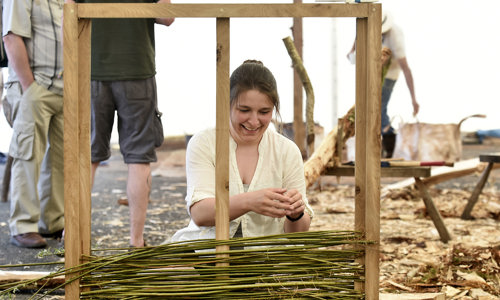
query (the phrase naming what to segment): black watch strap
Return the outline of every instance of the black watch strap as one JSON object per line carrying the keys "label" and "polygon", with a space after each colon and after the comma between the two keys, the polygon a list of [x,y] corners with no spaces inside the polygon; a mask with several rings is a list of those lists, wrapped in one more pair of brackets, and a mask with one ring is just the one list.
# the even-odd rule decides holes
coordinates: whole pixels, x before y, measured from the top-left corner
{"label": "black watch strap", "polygon": [[294,218],[291,217],[287,215],[286,218],[292,222],[298,221],[300,219],[304,216],[304,212],[302,212],[298,217]]}

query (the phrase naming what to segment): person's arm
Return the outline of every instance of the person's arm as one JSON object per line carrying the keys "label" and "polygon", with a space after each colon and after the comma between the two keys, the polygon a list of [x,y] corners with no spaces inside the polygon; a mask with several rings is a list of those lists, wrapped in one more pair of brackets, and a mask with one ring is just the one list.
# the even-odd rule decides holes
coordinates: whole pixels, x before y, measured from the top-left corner
{"label": "person's arm", "polygon": [[350,59],[351,54],[355,52],[356,48],[356,40],[354,40],[353,45],[349,52],[348,52],[346,56],[349,61]]}
{"label": "person's arm", "polygon": [[397,60],[400,66],[405,77],[408,88],[411,96],[413,109],[413,115],[415,116],[418,114],[419,110],[419,105],[416,99],[414,87],[414,83],[412,73],[407,61],[406,57],[404,57]]}
{"label": "person's arm", "polygon": [[13,68],[18,77],[23,90],[24,92],[34,81],[34,76],[30,66],[29,61],[28,55],[26,47],[22,37],[11,32],[3,37],[5,48],[9,61],[9,67]]}
{"label": "person's arm", "polygon": [[[161,24],[167,26],[169,26],[174,22],[175,18],[156,18],[156,23]],[[160,0],[156,3],[171,3],[171,0]]]}
{"label": "person's arm", "polygon": [[289,142],[288,145],[283,148],[284,153],[283,157],[284,159],[283,164],[285,167],[284,171],[283,186],[288,189],[286,195],[290,197],[291,210],[287,212],[287,217],[284,223],[284,231],[288,233],[291,232],[308,231],[310,226],[311,220],[313,216],[312,208],[309,206],[306,195],[306,186],[303,161],[300,150],[298,148],[293,142]]}
{"label": "person's arm", "polygon": [[[295,208],[291,203],[290,196],[284,195],[287,189],[277,188],[269,188],[256,191],[238,194],[230,197],[229,202],[229,216],[231,221],[251,211],[263,215],[275,218],[280,218],[284,217]],[[215,198],[207,198],[197,202],[191,206],[190,211],[191,217],[198,226],[215,226]]]}

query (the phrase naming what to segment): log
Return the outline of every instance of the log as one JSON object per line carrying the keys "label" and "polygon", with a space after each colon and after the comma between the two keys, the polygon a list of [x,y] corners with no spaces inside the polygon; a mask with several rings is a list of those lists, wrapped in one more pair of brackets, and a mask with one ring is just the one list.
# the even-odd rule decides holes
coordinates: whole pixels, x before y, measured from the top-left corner
{"label": "log", "polygon": [[291,38],[286,36],[283,41],[288,52],[292,60],[293,66],[300,78],[304,87],[306,95],[306,130],[307,134],[306,138],[307,142],[307,156],[310,157],[314,151],[314,114],[313,116],[314,108],[314,93],[311,82],[303,64],[302,60]]}
{"label": "log", "polygon": [[[333,165],[335,166],[339,165],[343,147],[348,138],[354,136],[355,132],[355,109],[354,105],[340,121],[339,119],[339,124],[325,137],[321,144],[304,164],[304,169],[306,181],[306,187],[308,188],[322,175],[330,161],[333,161]],[[381,73],[382,84],[391,61],[392,51],[388,48],[383,46],[381,53],[382,75]],[[285,44],[290,43],[290,41],[286,42],[284,38]],[[308,144],[309,142],[309,131],[308,133]],[[339,136],[338,131],[343,134]],[[292,55],[289,50],[290,55]]]}
{"label": "log", "polygon": [[[304,171],[306,182],[306,187],[309,188],[323,173],[327,166],[334,156],[336,154],[339,158],[342,152],[337,141],[338,132],[340,132],[342,137],[342,144],[344,144],[346,140],[354,135],[354,105],[342,119],[336,127],[330,131],[330,133],[325,137],[320,145],[311,156],[304,164]],[[334,160],[334,164],[339,162],[339,160]],[[342,131],[337,129],[342,128]]]}
{"label": "log", "polygon": [[60,285],[64,283],[65,279],[64,275],[46,278],[48,276],[52,273],[48,272],[34,271],[4,271],[0,270],[0,284],[16,283],[17,282],[34,280],[41,279],[37,281],[30,285],[23,286],[23,288],[30,289],[43,285],[47,288],[55,287]]}

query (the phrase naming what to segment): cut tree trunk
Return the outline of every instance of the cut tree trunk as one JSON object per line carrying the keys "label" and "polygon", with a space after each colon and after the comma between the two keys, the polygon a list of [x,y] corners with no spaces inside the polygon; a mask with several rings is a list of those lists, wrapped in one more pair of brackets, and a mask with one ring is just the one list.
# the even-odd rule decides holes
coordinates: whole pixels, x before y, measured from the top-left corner
{"label": "cut tree trunk", "polygon": [[346,140],[354,135],[354,105],[341,120],[337,126],[325,137],[319,147],[314,152],[310,158],[304,163],[304,170],[307,188],[311,186],[322,174],[329,163],[333,158],[334,164],[339,164],[342,152],[342,148]]}

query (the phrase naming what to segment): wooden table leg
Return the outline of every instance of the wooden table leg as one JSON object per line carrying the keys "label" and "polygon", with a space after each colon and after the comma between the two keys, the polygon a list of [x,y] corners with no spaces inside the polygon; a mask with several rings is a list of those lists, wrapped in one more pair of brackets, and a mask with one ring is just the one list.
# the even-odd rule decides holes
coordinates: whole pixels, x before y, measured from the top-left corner
{"label": "wooden table leg", "polygon": [[470,198],[469,199],[467,204],[461,216],[461,218],[465,220],[472,219],[471,214],[472,210],[474,206],[478,200],[479,196],[481,193],[492,169],[494,164],[493,162],[489,162],[487,166],[482,175],[480,180],[474,189]]}
{"label": "wooden table leg", "polygon": [[425,184],[421,180],[421,179],[415,176],[415,182],[423,200],[426,207],[427,211],[433,222],[440,236],[442,242],[447,243],[451,238],[449,233],[438,210],[437,209],[431,197]]}

